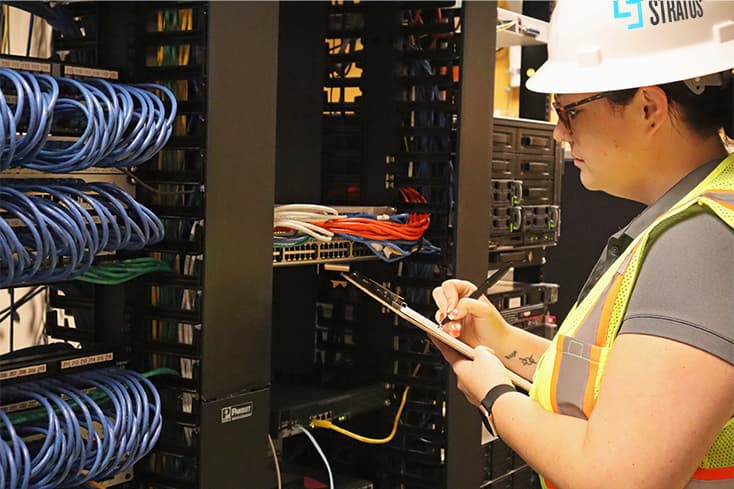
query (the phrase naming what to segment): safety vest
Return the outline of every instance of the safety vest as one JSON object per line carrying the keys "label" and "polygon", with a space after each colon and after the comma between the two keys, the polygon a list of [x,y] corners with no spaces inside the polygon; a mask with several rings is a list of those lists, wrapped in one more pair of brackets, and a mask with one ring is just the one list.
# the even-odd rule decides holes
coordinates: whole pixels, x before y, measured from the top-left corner
{"label": "safety vest", "polygon": [[[530,394],[544,409],[558,413],[587,419],[594,408],[609,353],[621,326],[647,245],[656,234],[686,217],[685,211],[695,205],[706,206],[731,227],[734,228],[734,153],[721,162],[702,182],[640,233],[607,270],[584,298],[572,308],[549,347],[538,362]],[[734,489],[734,416],[725,425],[685,489]],[[545,489],[554,489],[553,484],[543,479]]]}

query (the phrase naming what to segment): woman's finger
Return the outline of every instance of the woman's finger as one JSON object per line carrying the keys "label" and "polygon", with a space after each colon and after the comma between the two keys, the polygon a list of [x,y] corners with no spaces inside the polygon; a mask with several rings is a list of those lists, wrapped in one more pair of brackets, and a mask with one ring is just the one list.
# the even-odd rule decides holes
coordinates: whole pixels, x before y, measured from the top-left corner
{"label": "woman's finger", "polygon": [[439,309],[446,314],[450,313],[454,309],[461,298],[470,295],[477,287],[470,282],[456,279],[444,281],[441,286],[435,288],[432,293],[434,299]]}
{"label": "woman's finger", "polygon": [[493,305],[487,300],[465,298],[461,298],[453,310],[449,311],[449,315],[454,320],[458,320],[470,315],[478,317],[485,317],[489,319],[500,319],[501,315]]}

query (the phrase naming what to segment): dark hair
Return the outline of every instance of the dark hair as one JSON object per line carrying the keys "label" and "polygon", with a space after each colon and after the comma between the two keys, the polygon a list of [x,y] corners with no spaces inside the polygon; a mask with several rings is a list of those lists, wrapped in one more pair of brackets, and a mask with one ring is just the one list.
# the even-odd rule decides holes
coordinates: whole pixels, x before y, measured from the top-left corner
{"label": "dark hair", "polygon": [[[693,130],[703,136],[709,136],[722,128],[729,139],[734,139],[734,76],[731,70],[721,73],[723,80],[723,86],[708,86],[701,95],[695,95],[682,81],[659,85],[666,94],[670,103],[676,107],[685,123]],[[615,105],[626,105],[630,103],[638,88],[629,89],[610,92],[607,98]]]}

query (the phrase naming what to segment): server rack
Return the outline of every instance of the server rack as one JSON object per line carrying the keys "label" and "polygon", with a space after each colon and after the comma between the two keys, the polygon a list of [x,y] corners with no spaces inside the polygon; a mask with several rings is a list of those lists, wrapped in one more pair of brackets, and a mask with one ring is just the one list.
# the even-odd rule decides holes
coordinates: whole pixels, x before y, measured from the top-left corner
{"label": "server rack", "polygon": [[[243,487],[268,487],[270,480],[266,456],[269,415],[271,291],[270,237],[275,147],[275,95],[278,7],[277,3],[119,2],[61,6],[86,29],[81,39],[58,36],[54,48],[88,64],[119,68],[125,80],[133,82],[156,81],[169,85],[180,99],[176,131],[161,155],[139,168],[135,176],[163,191],[190,190],[184,197],[138,190],[138,199],[148,204],[165,220],[167,239],[147,251],[171,264],[173,271],[146,277],[134,285],[108,293],[125,300],[125,312],[106,324],[108,330],[130,329],[124,341],[132,366],[141,369],[166,366],[180,373],[161,382],[166,421],[161,439],[151,454],[135,468],[133,487],[160,488],[183,487]],[[241,64],[234,57],[240,43],[257,46]],[[244,87],[259,95],[241,97]]]}
{"label": "server rack", "polygon": [[[150,276],[129,287],[95,289],[94,319],[139,369],[164,365],[178,370],[181,377],[161,382],[167,411],[163,437],[148,459],[136,467],[132,488],[274,487],[266,435],[280,436],[281,455],[302,451],[303,442],[274,422],[279,406],[271,406],[273,386],[295,382],[310,389],[334,387],[361,401],[345,408],[352,428],[379,433],[392,420],[403,386],[413,391],[395,442],[377,449],[318,432],[338,471],[368,480],[377,488],[477,487],[489,481],[482,469],[485,452],[465,448],[480,445],[479,420],[436,353],[425,351],[425,340],[366,299],[333,283],[336,274],[316,262],[346,262],[384,280],[431,315],[430,289],[451,275],[481,282],[491,264],[501,260],[534,267],[542,253],[487,247],[492,205],[492,84],[496,5],[492,2],[401,4],[149,3],[71,4],[65,7],[88,26],[85,39],[57,39],[56,46],[87,64],[119,68],[128,81],[167,81],[180,90],[179,129],[155,166],[140,167],[139,179],[166,189],[200,189],[191,199],[167,198],[138,189],[138,197],[166,219],[169,239],[147,251],[172,262],[175,271]],[[348,243],[278,253],[268,246],[272,204],[291,201],[392,206],[413,211],[430,211],[434,223],[427,236],[443,250],[438,256],[415,256],[400,264],[380,264],[365,248]],[[365,44],[362,52],[328,53],[323,40],[359,38]],[[402,202],[396,189],[410,183],[431,197],[426,205]],[[357,61],[365,75],[356,79],[325,76],[338,65]],[[362,93],[355,101],[315,96],[354,85]],[[415,99],[417,90],[438,87],[439,99]],[[419,51],[406,49],[410,37],[431,40]],[[413,68],[425,59],[440,71],[426,74]],[[428,113],[435,119],[430,128],[416,122],[416,116]],[[180,9],[191,9],[189,25],[180,24]],[[293,457],[294,462],[317,468],[315,459]],[[59,299],[58,308],[73,309],[73,298]],[[409,20],[420,7],[426,10],[420,24]],[[432,138],[432,148],[420,147],[420,137]],[[411,374],[419,362],[425,375]],[[61,335],[61,324],[48,324]],[[374,409],[387,401],[391,409]]]}

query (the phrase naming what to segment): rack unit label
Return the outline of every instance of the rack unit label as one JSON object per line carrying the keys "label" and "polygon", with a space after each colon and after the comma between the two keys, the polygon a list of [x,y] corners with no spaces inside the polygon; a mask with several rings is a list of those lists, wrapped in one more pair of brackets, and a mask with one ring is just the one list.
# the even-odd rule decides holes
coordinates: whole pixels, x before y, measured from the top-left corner
{"label": "rack unit label", "polygon": [[253,413],[254,403],[251,401],[244,403],[221,408],[221,424],[232,422],[252,416]]}
{"label": "rack unit label", "polygon": [[114,356],[112,352],[108,353],[101,354],[61,361],[60,366],[61,369],[73,368],[76,367],[101,363],[113,360]]}
{"label": "rack unit label", "polygon": [[47,364],[37,364],[39,365],[34,365],[0,372],[0,381],[20,377],[28,376],[47,372]]}

